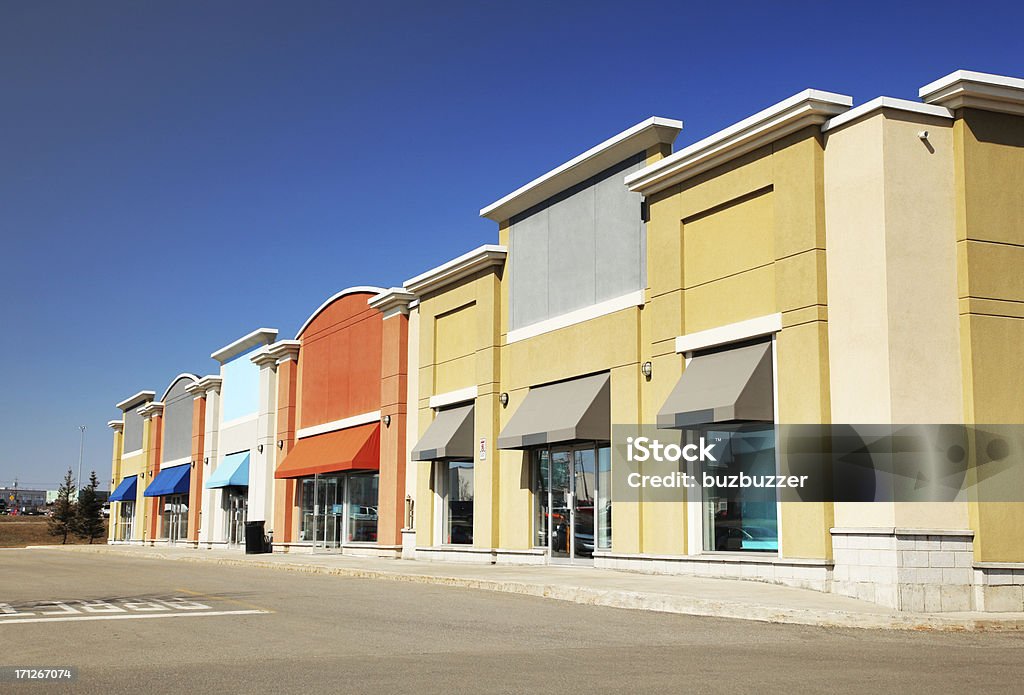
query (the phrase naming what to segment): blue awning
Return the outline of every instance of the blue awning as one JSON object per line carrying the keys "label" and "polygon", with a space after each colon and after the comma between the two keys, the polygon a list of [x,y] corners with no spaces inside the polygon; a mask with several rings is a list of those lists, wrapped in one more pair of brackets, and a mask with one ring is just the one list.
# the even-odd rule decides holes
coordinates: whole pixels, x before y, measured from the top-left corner
{"label": "blue awning", "polygon": [[189,492],[191,465],[185,464],[161,470],[145,490],[144,497],[155,497]]}
{"label": "blue awning", "polygon": [[230,486],[248,486],[250,452],[227,454],[205,484],[205,488],[220,488]]}
{"label": "blue awning", "polygon": [[111,502],[116,502],[135,501],[137,496],[137,476],[133,475],[124,478],[107,499]]}

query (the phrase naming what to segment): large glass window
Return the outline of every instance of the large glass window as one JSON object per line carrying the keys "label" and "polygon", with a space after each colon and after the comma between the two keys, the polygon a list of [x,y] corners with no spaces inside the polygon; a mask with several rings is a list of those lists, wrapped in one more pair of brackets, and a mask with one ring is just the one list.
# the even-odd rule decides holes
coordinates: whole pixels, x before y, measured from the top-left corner
{"label": "large glass window", "polygon": [[358,542],[373,542],[377,541],[378,501],[378,474],[352,476],[348,478],[348,515],[347,540]]}
{"label": "large glass window", "polygon": [[301,517],[299,541],[313,541],[316,546],[337,548],[344,542],[377,542],[378,502],[378,474],[358,473],[320,476],[300,479],[300,497]]}
{"label": "large glass window", "polygon": [[450,544],[473,544],[474,465],[472,461],[439,461],[439,493],[441,508],[443,543]]}
{"label": "large glass window", "polygon": [[703,487],[704,533],[704,549],[718,551],[749,551],[778,552],[777,498],[775,488],[728,486],[731,476],[771,476],[776,474],[774,426],[758,424],[727,431],[711,430],[701,432],[700,436],[713,443],[717,461],[704,461],[703,470],[716,484]]}

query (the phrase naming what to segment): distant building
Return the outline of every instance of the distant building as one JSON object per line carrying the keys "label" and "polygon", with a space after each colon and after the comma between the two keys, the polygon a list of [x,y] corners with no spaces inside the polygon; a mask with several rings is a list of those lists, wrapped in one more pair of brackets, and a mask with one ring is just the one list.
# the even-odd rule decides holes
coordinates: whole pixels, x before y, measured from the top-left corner
{"label": "distant building", "polygon": [[0,487],[0,495],[8,510],[16,509],[20,512],[32,510],[45,506],[48,500],[48,496],[50,491],[34,489],[7,487]]}

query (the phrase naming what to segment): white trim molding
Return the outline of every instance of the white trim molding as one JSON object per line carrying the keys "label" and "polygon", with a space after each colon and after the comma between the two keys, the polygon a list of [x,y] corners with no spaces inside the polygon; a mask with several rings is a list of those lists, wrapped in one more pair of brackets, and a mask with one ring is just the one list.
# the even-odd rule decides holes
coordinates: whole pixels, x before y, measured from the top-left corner
{"label": "white trim molding", "polygon": [[928,104],[937,104],[950,109],[956,109],[965,107],[1002,112],[1017,115],[1024,115],[1024,79],[964,70],[958,70],[920,88],[919,97]]}
{"label": "white trim molding", "polygon": [[377,410],[313,426],[300,429],[296,434],[296,438],[300,439],[367,424],[380,420],[381,416],[381,411]]}
{"label": "white trim molding", "polygon": [[257,421],[259,417],[259,413],[253,413],[251,414],[242,416],[220,423],[219,430],[221,431],[251,422]]}
{"label": "white trim molding", "polygon": [[205,397],[208,392],[214,390],[219,391],[222,384],[222,377],[215,375],[207,375],[199,379],[193,384],[186,387],[186,391],[191,394],[196,398],[200,398]]}
{"label": "white trim molding", "polygon": [[278,333],[278,329],[268,328],[260,328],[236,340],[211,354],[211,358],[222,364],[243,353],[252,348],[263,345],[267,345],[274,342]]}
{"label": "white trim molding", "polygon": [[651,117],[601,143],[480,210],[480,216],[500,223],[569,188],[582,182],[612,166],[655,145],[673,143],[684,125],[681,121],[658,117]]}
{"label": "white trim molding", "polygon": [[857,106],[829,120],[822,126],[821,131],[824,133],[873,114],[884,110],[936,117],[949,120],[953,119],[953,113],[945,107],[922,103],[890,97],[881,96]]}
{"label": "white trim molding", "polygon": [[154,416],[162,416],[165,404],[161,401],[150,401],[145,405],[138,408],[136,412],[144,419],[149,419]]}
{"label": "white trim molding", "polygon": [[124,420],[112,420],[107,422],[107,426],[113,430],[117,432],[123,432],[124,424]]}
{"label": "white trim molding", "polygon": [[127,452],[123,452],[121,455],[122,460],[136,456],[143,455],[144,451],[143,447],[138,449]]}
{"label": "white trim molding", "polygon": [[372,297],[368,301],[368,305],[380,311],[383,315],[383,319],[387,319],[398,315],[407,315],[411,302],[416,299],[416,295],[402,287],[392,287]]}
{"label": "white trim molding", "polygon": [[678,336],[675,340],[675,353],[684,353],[773,334],[782,330],[782,313],[775,313],[689,334]]}
{"label": "white trim molding", "polygon": [[430,396],[429,401],[429,408],[436,409],[456,404],[475,400],[478,394],[478,387],[474,385],[469,387],[464,388]]}
{"label": "white trim molding", "polygon": [[280,340],[266,347],[266,352],[277,360],[278,365],[289,360],[293,360],[297,361],[301,346],[301,342],[297,340]]}
{"label": "white trim molding", "polygon": [[118,403],[115,407],[123,411],[125,411],[140,403],[153,400],[155,397],[155,391],[149,390],[143,390]]}
{"label": "white trim molding", "polygon": [[193,459],[189,456],[176,459],[161,462],[160,467],[161,471],[165,469],[184,465],[192,463]]}
{"label": "white trim molding", "polygon": [[682,149],[666,158],[625,177],[625,183],[631,191],[650,195],[786,136],[809,125],[818,125],[850,108],[852,104],[852,97],[809,88]]}
{"label": "white trim molding", "polygon": [[507,254],[507,248],[499,245],[483,245],[471,251],[443,264],[403,282],[405,290],[418,296],[441,289],[466,277],[494,266],[503,265]]}
{"label": "white trim molding", "polygon": [[643,306],[645,302],[643,290],[638,290],[557,316],[509,331],[506,337],[506,344],[510,344],[556,330],[594,319],[625,309],[637,306]]}
{"label": "white trim molding", "polygon": [[329,298],[324,302],[312,313],[299,330],[295,336],[295,340],[299,340],[306,329],[315,318],[333,302],[347,295],[361,293],[368,293],[374,295],[384,292],[384,288],[375,286],[353,286],[340,291]]}

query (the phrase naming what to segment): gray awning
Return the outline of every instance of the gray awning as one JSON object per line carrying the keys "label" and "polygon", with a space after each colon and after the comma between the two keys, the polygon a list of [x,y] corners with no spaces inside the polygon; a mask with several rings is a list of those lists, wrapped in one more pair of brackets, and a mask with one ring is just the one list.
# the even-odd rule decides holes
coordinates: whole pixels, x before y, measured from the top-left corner
{"label": "gray awning", "polygon": [[579,440],[610,441],[610,398],[609,373],[603,373],[530,389],[526,397],[499,436],[497,444],[499,449],[520,449],[538,445]]}
{"label": "gray awning", "polygon": [[458,458],[472,459],[474,454],[474,407],[472,403],[438,411],[433,421],[412,451],[412,459],[419,461]]}
{"label": "gray awning", "polygon": [[693,357],[657,416],[658,428],[682,428],[719,423],[747,421],[774,421],[771,342],[764,342],[713,352]]}

